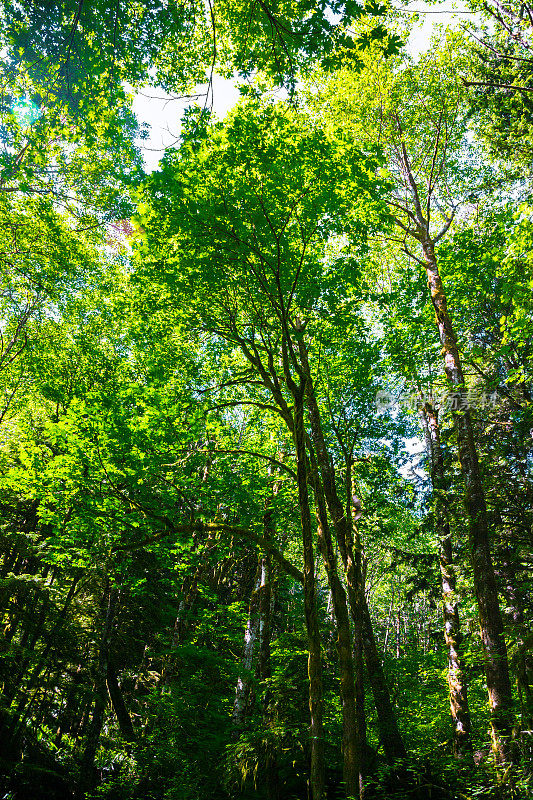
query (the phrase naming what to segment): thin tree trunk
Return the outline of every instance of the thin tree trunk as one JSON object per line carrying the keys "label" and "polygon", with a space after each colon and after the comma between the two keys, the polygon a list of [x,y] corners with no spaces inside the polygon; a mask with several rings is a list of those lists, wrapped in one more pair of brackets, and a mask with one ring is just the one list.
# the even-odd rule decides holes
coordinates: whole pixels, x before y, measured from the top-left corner
{"label": "thin tree trunk", "polygon": [[72,680],[72,683],[66,693],[64,710],[59,717],[59,723],[55,741],[56,746],[60,746],[63,735],[69,732],[73,732],[79,710],[80,703],[78,695],[82,678],[81,673],[83,671],[80,663]]}
{"label": "thin tree trunk", "polygon": [[[269,707],[270,690],[268,685],[271,677],[271,655],[270,650],[272,599],[271,578],[271,566],[269,556],[264,556],[261,561],[261,585],[259,591],[259,677],[264,682],[263,715],[265,728],[269,727],[272,722]],[[275,750],[270,747],[268,740],[265,756],[265,783],[269,800],[279,800],[279,777]],[[271,512],[267,520],[268,513],[267,509],[264,522],[265,536],[268,537],[270,533]]]}
{"label": "thin tree trunk", "polygon": [[269,678],[271,674],[270,657],[270,621],[271,599],[270,568],[269,558],[265,555],[260,559],[261,578],[259,591],[259,677],[264,680]]}
{"label": "thin tree trunk", "polygon": [[297,474],[298,492],[302,531],[304,562],[304,604],[309,656],[308,661],[311,752],[310,786],[312,800],[325,800],[325,773],[323,719],[323,699],[321,649],[321,641],[316,602],[315,569],[315,562],[307,477],[303,400],[303,393],[294,392],[294,437],[297,461]]}
{"label": "thin tree trunk", "polygon": [[72,729],[72,736],[78,739],[84,735],[89,723],[90,715],[92,704],[92,699],[89,699],[84,701],[84,702],[80,709],[80,713],[76,722]]}
{"label": "thin tree trunk", "polygon": [[460,462],[465,485],[465,502],[469,523],[469,542],[475,593],[478,607],[491,719],[492,745],[497,763],[502,765],[513,761],[512,735],[513,705],[506,647],[503,630],[503,624],[490,548],[486,504],[472,422],[465,395],[465,383],[456,338],[447,308],[447,304],[434,250],[434,244],[427,234],[421,240],[432,301],[435,309],[440,340],[444,358],[444,369],[449,382],[457,392],[459,409],[454,415]]}
{"label": "thin tree trunk", "polygon": [[352,646],[346,594],[339,578],[327,515],[326,505],[322,486],[315,468],[311,483],[314,487],[319,531],[318,540],[325,566],[332,599],[337,631],[337,649],[339,662],[341,699],[343,718],[343,776],[346,795],[351,798],[360,796],[362,785],[362,754],[359,739],[356,712],[355,680],[353,664]]}
{"label": "thin tree trunk", "polygon": [[38,682],[42,673],[46,666],[49,653],[55,645],[57,637],[61,631],[68,609],[73,598],[79,581],[79,577],[75,576],[70,586],[65,600],[54,625],[47,638],[48,640],[44,649],[32,671],[25,686],[17,687],[22,694],[16,709],[10,722],[6,737],[16,739],[30,713],[30,707],[26,702],[26,696]]}
{"label": "thin tree trunk", "polygon": [[[356,690],[356,711],[360,735],[361,747],[366,748],[366,721],[364,687],[363,605],[365,601],[365,578],[363,572],[363,551],[357,523],[359,517],[358,508],[354,507],[356,499],[352,471],[353,464],[351,454],[346,454],[346,515],[347,523],[345,546],[340,548],[346,576],[351,614],[353,625],[355,686]],[[365,765],[363,751],[363,770]]]}
{"label": "thin tree trunk", "polygon": [[392,592],[392,596],[391,601],[389,608],[386,625],[385,635],[384,639],[383,652],[385,654],[387,653],[387,649],[391,623],[392,613],[394,602],[394,592]]}
{"label": "thin tree trunk", "polygon": [[170,684],[176,679],[176,667],[177,661],[175,652],[183,641],[187,631],[192,625],[189,615],[194,607],[199,590],[199,584],[205,572],[208,561],[206,557],[209,551],[214,546],[215,533],[211,530],[204,545],[195,570],[193,576],[184,580],[182,587],[182,597],[179,603],[173,628],[171,642],[171,654],[167,657],[161,676],[161,682],[163,686],[163,691],[169,691]]}
{"label": "thin tree trunk", "polygon": [[94,761],[101,731],[103,725],[105,708],[107,701],[107,694],[106,681],[109,659],[109,647],[118,598],[118,586],[112,586],[109,591],[108,605],[100,643],[94,690],[95,697],[93,712],[87,733],[85,747],[80,767],[80,775],[77,793],[77,800],[81,800],[92,787],[94,782]]}
{"label": "thin tree trunk", "polygon": [[9,573],[13,571],[14,565],[18,557],[18,550],[15,542],[10,550],[6,548],[4,552],[2,566],[0,570],[0,578],[5,579]]}
{"label": "thin tree trunk", "polygon": [[388,763],[392,765],[399,760],[406,760],[407,752],[398,726],[396,717],[382,665],[382,660],[377,648],[367,602],[365,597],[363,604],[363,644],[368,676],[371,686],[377,713],[380,738]]}
{"label": "thin tree trunk", "polygon": [[402,610],[398,609],[395,626],[396,632],[396,659],[399,659],[401,654],[401,640],[400,636],[401,626],[401,611]]}
{"label": "thin tree trunk", "polygon": [[123,737],[127,742],[132,742],[136,739],[131,718],[125,703],[121,689],[119,685],[117,675],[113,663],[109,661],[107,667],[107,673],[106,678],[110,699],[118,721],[120,730]]}
{"label": "thin tree trunk", "polygon": [[[431,199],[435,189],[434,184],[428,185],[424,213],[417,184],[403,137],[400,120],[396,114],[399,137],[399,165],[403,173],[405,187],[411,196],[411,201],[403,206],[411,222],[407,228],[399,221],[400,226],[422,246],[424,262],[418,261],[425,267],[444,359],[444,370],[449,383],[456,393],[457,410],[454,414],[454,423],[457,437],[459,458],[465,486],[465,503],[469,524],[469,545],[484,657],[491,721],[492,746],[497,764],[504,765],[514,760],[512,741],[513,707],[507,653],[503,630],[503,624],[490,549],[486,503],[472,421],[467,401],[464,377],[455,333],[447,306],[447,301],[439,271],[435,251],[435,242],[444,236],[450,226],[453,216],[449,217],[441,231],[432,239],[430,232]],[[441,136],[440,121],[437,137]]]}
{"label": "thin tree trunk", "polygon": [[425,438],[427,454],[430,467],[434,498],[435,525],[439,543],[439,556],[444,624],[444,635],[448,658],[448,679],[451,714],[453,727],[454,752],[457,757],[472,756],[471,725],[467,692],[467,684],[461,651],[461,635],[458,604],[456,598],[456,579],[453,561],[451,533],[448,516],[446,494],[446,483],[437,410],[427,402],[420,406],[420,416]]}
{"label": "thin tree trunk", "polygon": [[[349,602],[354,626],[354,648],[361,649],[362,621],[361,616],[362,605],[361,600],[362,589],[360,559],[358,570],[353,544],[351,526],[348,521],[344,506],[338,495],[335,480],[335,470],[325,442],[318,405],[314,391],[305,343],[302,337],[299,341],[299,350],[302,366],[307,379],[306,386],[306,400],[311,426],[311,438],[316,455],[317,473],[320,477],[320,484],[333,524],[346,575]],[[349,668],[346,660],[346,667],[351,669],[352,673],[355,726],[353,742],[344,742],[349,747],[345,762],[345,769],[348,773],[350,791],[354,796],[363,797],[364,791],[363,775],[364,771],[364,758],[366,746],[365,733],[364,696],[359,692],[357,708],[355,704],[355,678],[353,671],[352,653],[350,648]],[[335,608],[336,600],[334,586],[330,584]],[[339,618],[336,611],[337,624],[339,627]],[[362,676],[358,675],[358,680],[362,683]],[[342,614],[340,604],[337,612]],[[356,709],[360,714],[360,720],[357,716]],[[343,603],[339,595],[339,603]]]}
{"label": "thin tree trunk", "polygon": [[[273,579],[273,570],[271,558],[267,551],[263,559],[262,565],[265,570],[265,575],[260,592],[259,610],[260,616],[260,645],[259,674],[265,685],[263,700],[263,717],[265,729],[271,728],[273,722],[270,704],[270,680],[272,676],[271,667],[271,652],[270,645],[272,629],[272,619],[275,602]],[[280,781],[276,750],[267,740],[267,747],[265,755],[265,778],[268,800],[279,800],[280,794]],[[266,499],[263,520],[263,529],[265,541],[273,544],[276,531],[273,514],[274,500],[278,493],[281,486],[281,480],[276,480],[273,485],[271,496]],[[282,450],[278,457],[282,462],[285,454]],[[270,469],[269,474],[274,470]]]}

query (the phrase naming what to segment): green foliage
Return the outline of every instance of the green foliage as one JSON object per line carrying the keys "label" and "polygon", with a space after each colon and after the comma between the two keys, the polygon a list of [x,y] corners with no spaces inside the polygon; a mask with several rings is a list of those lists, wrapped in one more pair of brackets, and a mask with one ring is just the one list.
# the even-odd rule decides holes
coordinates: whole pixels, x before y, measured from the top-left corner
{"label": "green foliage", "polygon": [[[474,69],[470,49],[456,33],[414,62],[400,53],[380,4],[243,3],[69,2],[3,4],[0,172],[0,675],[1,793],[7,797],[197,800],[307,796],[310,763],[308,642],[302,573],[310,564],[302,543],[302,493],[298,494],[292,380],[308,381],[304,436],[309,464],[313,464],[318,423],[324,439],[320,466],[309,481],[311,513],[318,511],[318,489],[330,480],[354,526],[376,646],[408,757],[391,767],[381,739],[373,675],[364,668],[366,790],[369,798],[523,798],[530,788],[531,673],[531,364],[531,204],[525,181],[513,182],[514,169],[528,161],[527,93],[509,94],[492,85],[468,94],[460,76]],[[504,771],[494,766],[487,737],[489,719],[457,446],[420,247],[410,236],[409,198],[414,193],[401,166],[402,146],[407,149],[432,232],[446,226],[435,250],[464,368],[491,527],[491,543],[516,694],[516,739],[525,767]],[[439,519],[418,414],[421,396],[437,401],[465,666],[477,767],[454,759],[441,605]],[[251,81],[224,123],[196,108],[185,114],[182,139],[150,177],[143,174],[129,92],[150,84],[174,93],[189,91],[213,69]],[[342,797],[343,701],[337,648],[338,628],[327,572],[347,584],[340,536],[326,570],[314,530],[316,614],[321,640],[327,794]],[[495,47],[476,75],[484,78],[497,60],[498,80],[527,80],[521,37],[505,41],[502,19],[486,41]],[[286,101],[267,94],[275,86],[289,89]],[[505,5],[522,37],[527,24]],[[479,148],[483,136],[489,143],[496,165]]]}

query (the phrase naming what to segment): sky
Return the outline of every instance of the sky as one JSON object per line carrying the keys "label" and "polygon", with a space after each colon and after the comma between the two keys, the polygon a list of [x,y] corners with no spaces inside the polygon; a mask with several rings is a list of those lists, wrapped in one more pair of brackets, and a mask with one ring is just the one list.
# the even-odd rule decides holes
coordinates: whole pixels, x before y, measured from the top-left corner
{"label": "sky", "polygon": [[471,20],[480,16],[467,9],[465,2],[450,0],[442,0],[438,3],[416,0],[412,2],[407,2],[396,7],[408,15],[416,16],[418,14],[420,18],[410,36],[407,49],[415,57],[426,49],[429,45],[432,34],[436,26],[443,25],[453,28],[458,28],[467,20]]}
{"label": "sky", "polygon": [[[141,143],[141,147],[147,172],[155,169],[166,148],[175,146],[179,138],[181,117],[190,100],[172,97],[160,90],[148,89],[135,95],[133,107],[138,119],[149,126],[149,138]],[[397,6],[407,15],[419,16],[419,20],[413,28],[407,46],[408,51],[415,57],[427,48],[436,25],[442,24],[452,27],[457,27],[466,19],[470,19],[472,15],[461,0],[443,0],[439,3],[425,2],[416,0]],[[234,81],[214,75],[213,88],[213,111],[219,119],[224,119],[228,111],[238,100],[240,96]],[[198,102],[204,102],[204,98],[200,97]]]}
{"label": "sky", "polygon": [[[179,138],[181,118],[186,107],[190,104],[190,100],[173,97],[160,90],[149,88],[144,92],[140,92],[135,95],[133,103],[133,109],[139,121],[148,124],[150,134],[148,140],[142,142],[141,147],[147,171],[153,171],[162,157],[166,148],[175,146]],[[231,107],[235,105],[239,99],[240,95],[234,81],[215,75],[213,82],[213,110],[217,117],[223,120]],[[200,96],[197,101],[200,105],[205,101],[205,97]],[[199,87],[199,91],[205,91],[206,87]]]}

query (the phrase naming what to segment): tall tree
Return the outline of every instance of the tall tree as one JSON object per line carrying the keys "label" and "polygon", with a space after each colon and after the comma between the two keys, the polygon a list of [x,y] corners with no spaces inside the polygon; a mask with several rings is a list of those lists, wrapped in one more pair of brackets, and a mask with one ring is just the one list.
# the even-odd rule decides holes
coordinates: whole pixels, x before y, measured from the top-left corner
{"label": "tall tree", "polygon": [[[141,224],[150,233],[141,270],[149,269],[162,258],[166,282],[195,280],[199,290],[192,299],[206,328],[240,349],[250,375],[241,366],[240,381],[264,387],[271,399],[253,400],[267,409],[272,401],[293,435],[297,462],[298,486],[304,554],[304,589],[308,633],[312,751],[311,782],[314,794],[321,798],[324,791],[321,747],[320,642],[316,619],[314,563],[308,483],[313,487],[319,520],[320,542],[326,562],[339,634],[339,653],[344,716],[344,779],[349,797],[361,791],[362,746],[356,726],[353,668],[345,594],[337,574],[325,502],[342,548],[350,534],[322,437],[304,336],[304,325],[297,312],[314,315],[325,301],[319,278],[321,255],[329,238],[335,234],[340,212],[348,212],[354,231],[362,233],[361,209],[347,206],[346,189],[339,179],[343,174],[362,209],[380,208],[373,196],[375,189],[367,173],[370,163],[363,155],[329,141],[304,116],[281,107],[249,103],[238,110],[228,126],[207,131],[203,140],[186,145],[177,160],[169,162],[148,188]],[[311,436],[318,472],[313,479],[313,460],[308,468],[306,434],[304,426],[304,402],[311,414]],[[171,257],[159,233],[166,227],[180,255]],[[178,202],[166,211],[159,201],[170,192]],[[256,181],[259,189],[249,196],[250,180]],[[181,186],[180,199],[172,186]],[[318,152],[324,160],[315,164]],[[361,581],[353,590],[361,593]],[[233,269],[227,273],[228,259]]]}
{"label": "tall tree", "polygon": [[[491,714],[492,738],[495,755],[502,764],[512,762],[513,702],[503,625],[490,547],[486,501],[471,415],[466,398],[467,386],[461,360],[457,337],[448,308],[447,298],[439,270],[436,245],[449,232],[458,204],[465,199],[465,189],[457,159],[463,154],[467,159],[463,109],[460,90],[444,54],[439,59],[427,54],[415,68],[407,65],[394,77],[387,67],[370,71],[359,84],[368,94],[367,116],[354,109],[354,137],[365,136],[363,118],[375,126],[376,136],[381,128],[381,137],[389,155],[389,167],[393,185],[390,201],[392,223],[396,226],[398,243],[425,270],[435,312],[439,338],[442,348],[444,370],[450,387],[457,394],[458,406],[454,420],[465,487],[464,501],[468,513],[470,552],[485,660],[485,667]],[[379,89],[381,102],[375,107],[375,89]],[[340,103],[350,103],[345,94]]]}

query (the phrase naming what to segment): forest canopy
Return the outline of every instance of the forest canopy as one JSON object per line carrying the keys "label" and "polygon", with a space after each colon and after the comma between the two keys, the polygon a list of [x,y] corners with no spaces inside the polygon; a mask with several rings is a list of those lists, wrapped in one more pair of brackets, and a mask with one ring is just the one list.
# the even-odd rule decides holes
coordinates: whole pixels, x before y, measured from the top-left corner
{"label": "forest canopy", "polygon": [[[0,792],[5,800],[386,800],[526,800],[533,786],[533,452],[533,170],[533,6],[508,0],[467,1],[456,23],[436,26],[419,53],[411,47],[419,13],[440,14],[440,9],[376,2],[97,0],[5,0],[0,5],[0,603]],[[176,136],[152,171],[145,164],[151,129],[135,115],[137,99],[154,91],[176,110]],[[224,116],[213,112],[219,76],[239,89],[239,98]]]}

